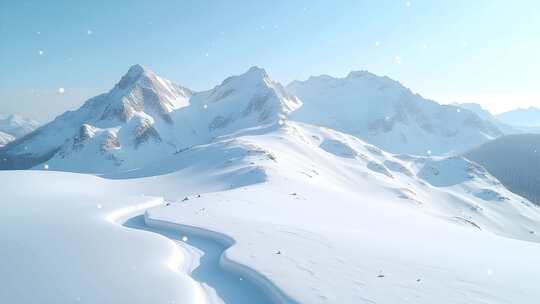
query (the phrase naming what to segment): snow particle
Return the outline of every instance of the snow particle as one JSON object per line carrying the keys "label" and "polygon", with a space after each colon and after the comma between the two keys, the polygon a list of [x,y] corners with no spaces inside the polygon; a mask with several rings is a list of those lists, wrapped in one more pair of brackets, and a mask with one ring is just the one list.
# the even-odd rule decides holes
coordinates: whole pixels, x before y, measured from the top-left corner
{"label": "snow particle", "polygon": [[93,33],[93,31],[91,30],[87,30],[87,35],[92,35]]}
{"label": "snow particle", "polygon": [[461,111],[462,110],[458,108],[457,110],[456,108],[457,113],[460,113]]}
{"label": "snow particle", "polygon": [[411,6],[411,2],[410,1],[406,1],[405,3],[406,7],[410,7]]}
{"label": "snow particle", "polygon": [[431,150],[427,150],[427,154],[430,155],[432,154],[432,151]]}
{"label": "snow particle", "polygon": [[42,33],[39,31],[36,32],[38,36],[39,35]]}
{"label": "snow particle", "polygon": [[58,93],[60,94],[64,94],[65,93],[65,89],[61,87],[61,88],[58,89]]}
{"label": "snow particle", "polygon": [[493,276],[493,270],[491,269],[487,269],[487,275],[491,276],[492,274]]}
{"label": "snow particle", "polygon": [[402,62],[402,60],[400,56],[396,56],[395,58],[395,62],[398,64],[401,64]]}
{"label": "snow particle", "polygon": [[43,167],[44,170],[48,170],[49,169],[49,165],[47,164],[46,163]]}
{"label": "snow particle", "polygon": [[243,278],[240,277],[239,280],[242,281],[243,281]]}
{"label": "snow particle", "polygon": [[379,47],[380,46],[380,42],[378,41],[377,41],[374,43],[375,47]]}
{"label": "snow particle", "polygon": [[102,207],[102,205],[100,204],[98,204],[96,205],[97,209],[101,209]]}
{"label": "snow particle", "polygon": [[38,53],[39,55],[43,55],[44,53],[44,51],[43,50],[39,50]]}
{"label": "snow particle", "polygon": [[188,237],[186,236],[184,236],[181,238],[183,242],[187,242],[188,241]]}
{"label": "snow particle", "polygon": [[204,109],[207,109],[208,107],[207,103],[206,105],[205,103],[203,106]]}

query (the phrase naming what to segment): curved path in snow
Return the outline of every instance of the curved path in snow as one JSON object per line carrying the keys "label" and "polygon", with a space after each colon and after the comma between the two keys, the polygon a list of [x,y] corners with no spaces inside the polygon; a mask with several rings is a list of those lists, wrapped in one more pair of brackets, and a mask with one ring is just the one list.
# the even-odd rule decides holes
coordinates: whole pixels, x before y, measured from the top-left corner
{"label": "curved path in snow", "polygon": [[147,225],[144,215],[139,215],[128,219],[123,224],[125,227],[147,231],[159,234],[168,238],[175,242],[189,252],[192,253],[194,258],[199,257],[198,265],[192,270],[191,275],[194,279],[202,284],[209,292],[209,296],[212,302],[219,302],[238,304],[264,304],[277,303],[286,303],[280,299],[279,290],[273,290],[266,284],[257,281],[252,278],[243,277],[237,273],[247,272],[250,276],[254,275],[242,269],[238,271],[226,269],[222,266],[224,258],[223,255],[226,249],[231,247],[210,237],[205,237],[188,229],[182,229],[182,226],[178,225],[167,227],[163,225]]}

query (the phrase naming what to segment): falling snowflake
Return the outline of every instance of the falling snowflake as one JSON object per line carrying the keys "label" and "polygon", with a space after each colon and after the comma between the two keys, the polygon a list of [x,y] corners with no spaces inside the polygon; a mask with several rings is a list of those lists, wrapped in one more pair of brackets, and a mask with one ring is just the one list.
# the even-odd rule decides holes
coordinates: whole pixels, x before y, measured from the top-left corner
{"label": "falling snowflake", "polygon": [[455,110],[459,113],[461,112],[461,109],[460,110],[459,108]]}
{"label": "falling snowflake", "polygon": [[380,46],[380,42],[378,41],[375,42],[375,47],[379,47]]}
{"label": "falling snowflake", "polygon": [[432,151],[431,150],[427,150],[427,154],[430,155],[432,154]]}
{"label": "falling snowflake", "polygon": [[187,242],[188,241],[188,237],[186,236],[184,236],[181,238],[183,242]]}
{"label": "falling snowflake", "polygon": [[42,33],[39,31],[37,31],[37,35],[40,35]]}
{"label": "falling snowflake", "polygon": [[240,277],[239,280],[242,281],[243,281],[243,278]]}
{"label": "falling snowflake", "polygon": [[58,89],[58,93],[63,94],[65,93],[65,89],[61,87],[61,88]]}
{"label": "falling snowflake", "polygon": [[38,53],[39,55],[43,55],[44,53],[44,51],[43,50],[39,50]]}
{"label": "falling snowflake", "polygon": [[97,204],[96,208],[97,206],[97,209],[101,209],[102,207],[102,205],[101,204]]}
{"label": "falling snowflake", "polygon": [[208,107],[207,103],[206,105],[205,103],[203,106],[204,109],[207,109]]}
{"label": "falling snowflake", "polygon": [[395,60],[397,64],[401,64],[402,62],[402,60],[400,56],[396,56],[395,59]]}
{"label": "falling snowflake", "polygon": [[408,1],[404,4],[408,7],[412,6],[411,5],[411,2],[409,1]]}
{"label": "falling snowflake", "polygon": [[208,57],[209,57],[209,53],[206,53],[205,56]]}
{"label": "falling snowflake", "polygon": [[47,164],[46,163],[43,167],[44,170],[49,170],[49,165]]}
{"label": "falling snowflake", "polygon": [[90,35],[94,34],[93,33],[93,31],[91,30],[87,30],[87,34]]}
{"label": "falling snowflake", "polygon": [[491,276],[492,274],[493,276],[493,270],[491,269],[487,269],[487,275]]}

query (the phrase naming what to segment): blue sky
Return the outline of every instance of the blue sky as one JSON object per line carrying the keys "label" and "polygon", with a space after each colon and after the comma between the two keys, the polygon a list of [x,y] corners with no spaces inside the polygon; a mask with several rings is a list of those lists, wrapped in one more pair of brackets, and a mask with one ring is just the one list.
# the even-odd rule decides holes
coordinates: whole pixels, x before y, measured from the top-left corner
{"label": "blue sky", "polygon": [[[540,1],[434,1],[430,0],[390,1],[345,0],[339,1],[233,1],[217,0],[165,1],[18,1],[0,0],[0,113],[16,112],[45,121],[66,110],[78,107],[87,98],[109,90],[133,63],[143,64],[164,77],[196,90],[209,89],[228,76],[241,73],[254,65],[264,67],[274,79],[286,84],[292,80],[322,74],[344,76],[351,70],[368,70],[376,74],[390,76],[422,95],[443,102],[478,102],[495,112],[528,105],[540,106],[540,87],[537,80],[540,67],[540,17]],[[58,88],[64,88],[64,94],[58,93]]]}

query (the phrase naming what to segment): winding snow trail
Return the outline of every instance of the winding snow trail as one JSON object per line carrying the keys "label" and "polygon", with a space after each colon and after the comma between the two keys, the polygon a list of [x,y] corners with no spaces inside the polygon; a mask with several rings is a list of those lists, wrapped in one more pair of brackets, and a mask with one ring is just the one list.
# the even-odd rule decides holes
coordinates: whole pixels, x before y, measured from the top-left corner
{"label": "winding snow trail", "polygon": [[173,240],[176,244],[192,254],[193,262],[197,263],[191,273],[192,278],[202,284],[208,292],[212,302],[218,302],[240,304],[251,304],[255,303],[259,304],[274,303],[261,288],[249,279],[245,279],[237,274],[223,269],[220,265],[220,260],[225,251],[230,246],[225,246],[210,238],[204,238],[184,230],[175,228],[167,229],[152,227],[146,224],[144,215],[140,215],[127,219],[123,224],[125,227],[147,231],[159,234]]}

